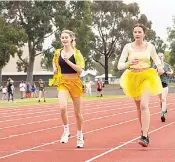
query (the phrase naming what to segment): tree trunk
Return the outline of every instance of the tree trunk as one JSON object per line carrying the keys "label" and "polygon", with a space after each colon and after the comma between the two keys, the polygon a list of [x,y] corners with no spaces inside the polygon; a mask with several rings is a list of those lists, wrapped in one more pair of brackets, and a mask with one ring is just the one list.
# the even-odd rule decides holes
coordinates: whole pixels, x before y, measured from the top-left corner
{"label": "tree trunk", "polygon": [[31,82],[33,81],[33,72],[34,66],[35,56],[35,52],[34,47],[31,42],[32,42],[29,38],[28,43],[29,55],[29,59],[27,71],[27,77],[26,81]]}
{"label": "tree trunk", "polygon": [[34,65],[35,57],[31,54],[29,58],[29,62],[27,72],[27,79],[25,79],[29,82],[32,82],[33,80],[33,73]]}
{"label": "tree trunk", "polygon": [[109,57],[105,56],[105,84],[109,84],[108,79],[108,58]]}

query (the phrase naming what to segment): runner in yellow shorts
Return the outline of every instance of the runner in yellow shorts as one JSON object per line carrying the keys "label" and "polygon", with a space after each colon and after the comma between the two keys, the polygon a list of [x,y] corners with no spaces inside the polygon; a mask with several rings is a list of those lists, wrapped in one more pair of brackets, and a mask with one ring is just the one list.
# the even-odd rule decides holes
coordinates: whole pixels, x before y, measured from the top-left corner
{"label": "runner in yellow shorts", "polygon": [[64,30],[61,34],[61,42],[63,46],[63,48],[59,49],[56,50],[54,54],[53,63],[54,74],[55,74],[53,78],[53,85],[57,85],[58,93],[59,104],[61,112],[61,116],[64,126],[64,132],[60,140],[61,143],[67,143],[70,136],[70,134],[68,122],[67,107],[67,103],[69,96],[71,97],[73,102],[75,113],[77,125],[77,148],[81,148],[84,147],[84,139],[82,131],[83,123],[83,118],[81,112],[82,104],[83,86],[80,77],[80,75],[83,70],[85,66],[84,59],[80,51],[75,48],[75,35],[72,31],[68,30]]}

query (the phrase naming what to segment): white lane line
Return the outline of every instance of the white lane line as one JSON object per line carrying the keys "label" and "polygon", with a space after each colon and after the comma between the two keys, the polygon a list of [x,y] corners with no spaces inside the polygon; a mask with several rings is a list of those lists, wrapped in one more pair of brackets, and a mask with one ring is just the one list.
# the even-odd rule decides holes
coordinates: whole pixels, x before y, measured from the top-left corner
{"label": "white lane line", "polygon": [[[6,119],[0,120],[0,123],[10,121],[22,120],[23,119],[31,118],[43,116],[47,116],[51,115],[60,114],[59,109],[59,108],[56,110],[53,109],[53,111],[43,111],[30,113],[20,114],[18,112],[18,115],[7,116],[3,116],[3,118],[6,117],[10,117],[15,116],[15,117],[17,116],[36,114],[44,113],[44,115],[36,116],[32,116],[20,118],[12,119]],[[101,105],[96,105],[95,108],[93,108],[90,106],[88,106],[81,110],[84,112],[85,111],[97,110],[98,109],[102,110]],[[102,106],[106,107],[111,107],[114,105],[112,104],[109,104],[105,105]],[[70,108],[68,111],[69,112],[67,113],[71,113],[74,112],[73,108]],[[118,104],[116,108],[118,109],[122,109],[121,108],[117,108],[117,107],[121,107],[122,106]],[[59,113],[47,114],[51,112],[57,112]],[[129,107],[133,107],[133,105],[129,105],[131,106],[126,106]],[[69,111],[69,110],[73,110],[71,111]]]}
{"label": "white lane line", "polygon": [[[37,110],[36,109],[28,110],[26,109],[24,114],[22,110],[22,112],[20,111],[16,111],[16,109],[14,113],[14,111],[9,113],[10,112],[4,114],[11,114],[6,116],[1,116],[4,113],[0,113],[0,119],[1,118],[11,117],[15,116],[16,118],[16,116],[36,114],[39,113],[52,112],[51,110],[55,111],[59,111],[59,105],[57,108],[49,107],[50,108],[45,107],[41,107],[43,108],[38,110],[38,108],[37,111],[33,111],[33,110]],[[90,111],[92,109],[96,109],[97,108],[92,108],[92,106],[94,107],[98,107],[101,108],[101,104],[99,103],[98,105],[96,102],[96,105],[92,105],[94,104],[90,105],[90,104],[88,105],[83,105],[82,110],[83,111],[87,109],[88,107]],[[68,105],[68,112],[74,112],[73,105]],[[115,104],[113,103],[109,102],[107,103],[103,103],[103,106],[111,106]],[[133,105],[133,103],[127,102],[125,103],[124,104],[127,105],[131,105],[129,104]],[[118,107],[121,103],[123,105],[123,103],[122,102],[118,102],[117,105]],[[44,112],[43,110],[44,108]],[[71,110],[73,111],[70,111]],[[30,113],[31,112],[33,113]]]}
{"label": "white lane line", "polygon": [[[124,143],[109,150],[94,157],[90,159],[85,161],[86,162],[92,162],[92,161],[97,159],[103,156],[116,150],[128,144],[129,144],[134,141],[140,138],[140,136],[135,138],[134,138]],[[153,130],[148,133],[150,134],[160,130],[173,124],[175,124],[175,120],[174,122],[172,122],[163,126]]]}
{"label": "white lane line", "polygon": [[[0,129],[1,130],[5,129],[14,128],[16,127],[29,125],[34,124],[41,123],[45,122],[52,121],[60,119],[61,118],[52,118],[54,119],[49,119],[37,121],[28,123],[19,124],[10,126],[2,127]],[[99,111],[92,112],[82,113],[82,115],[89,115],[93,114],[102,113],[110,111],[115,111],[119,109],[121,109],[123,108],[120,108],[116,109],[110,109]],[[76,115],[70,115],[67,117],[73,117]],[[57,114],[56,112],[55,114]]]}
{"label": "white lane line", "polygon": [[[52,129],[56,129],[62,127],[62,125],[58,126],[56,126],[48,128],[37,130],[29,132],[18,134],[13,134],[9,136],[0,138],[0,140],[9,139],[9,138],[21,136],[30,134],[44,131],[51,130]],[[113,114],[105,116],[101,116],[96,118],[92,118],[87,120],[84,120],[84,122],[95,121],[93,120],[98,120],[106,118],[115,116],[129,113],[136,112],[136,110],[132,110],[130,111],[119,113]],[[75,121],[74,123],[70,123],[69,125],[73,125],[76,124]]]}
{"label": "white lane line", "polygon": [[[15,152],[15,153],[8,154],[3,156],[0,156],[0,159],[4,159],[10,157],[26,152],[28,152],[32,150],[40,148],[46,146],[53,144],[54,144],[60,141],[61,140],[58,140],[54,141],[40,145],[36,146],[30,148]],[[122,122],[112,125],[106,126],[107,127],[103,127],[89,131],[84,133],[85,134],[87,134],[97,132],[101,130],[102,130],[114,127],[120,125],[125,124],[138,120],[138,118],[136,118]],[[160,114],[160,112],[155,112],[157,113],[151,114],[151,116],[153,115]],[[72,136],[69,138],[74,138],[77,136]]]}
{"label": "white lane line", "polygon": [[[14,128],[22,126],[30,125],[35,124],[46,122],[55,121],[55,120],[59,120],[61,118],[51,118],[53,119],[48,119],[37,121],[32,122],[28,123],[25,123],[13,125],[10,126],[0,127],[0,130],[5,129]],[[84,113],[81,114],[83,115],[88,115],[100,113],[111,111],[114,111],[120,109],[126,109],[122,107],[122,108],[109,109],[100,111],[91,112],[89,113],[90,112]],[[129,105],[131,106],[127,106],[127,108],[130,107],[134,107],[134,105]],[[70,115],[67,117],[74,117],[74,115]],[[174,102],[172,103],[167,104],[167,105],[174,104]],[[153,107],[158,107],[158,106],[150,106]],[[112,107],[110,106],[104,106],[107,107]],[[154,104],[158,102],[156,102],[153,104],[156,105]],[[119,107],[121,107],[120,105]],[[56,112],[55,114],[57,114]]]}

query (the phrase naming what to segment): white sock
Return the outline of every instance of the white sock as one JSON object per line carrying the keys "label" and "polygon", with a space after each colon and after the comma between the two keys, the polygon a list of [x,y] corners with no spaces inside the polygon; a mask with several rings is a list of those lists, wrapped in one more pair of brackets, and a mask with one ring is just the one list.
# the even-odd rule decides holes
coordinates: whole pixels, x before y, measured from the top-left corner
{"label": "white sock", "polygon": [[64,125],[64,131],[65,133],[69,133],[69,125]]}
{"label": "white sock", "polygon": [[77,134],[78,137],[83,137],[83,135],[82,130],[79,131],[78,129]]}

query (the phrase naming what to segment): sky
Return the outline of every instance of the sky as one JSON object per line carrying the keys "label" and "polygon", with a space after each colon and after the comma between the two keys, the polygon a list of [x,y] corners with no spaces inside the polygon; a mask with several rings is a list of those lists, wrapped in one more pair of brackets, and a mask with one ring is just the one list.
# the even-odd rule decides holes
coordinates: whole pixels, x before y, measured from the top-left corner
{"label": "sky", "polygon": [[[135,2],[139,4],[140,10],[141,13],[146,15],[149,21],[152,21],[152,27],[154,31],[155,29],[156,34],[162,38],[166,43],[167,39],[167,27],[172,27],[173,23],[173,16],[175,16],[175,0],[123,0],[124,3],[131,3]],[[54,35],[53,35],[47,39],[44,44],[44,49],[51,47],[51,43],[54,38]]]}
{"label": "sky", "polygon": [[175,16],[175,0],[123,0],[124,3],[131,3],[135,2],[138,3],[139,7],[140,7],[140,11],[141,13],[146,15],[148,19],[148,20],[152,21],[152,27],[154,31],[155,29],[156,34],[161,37],[164,41],[167,41],[167,27],[172,27],[173,25],[173,16]]}

